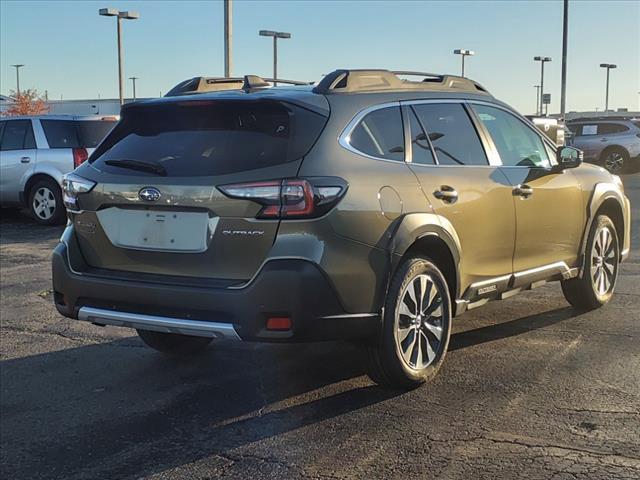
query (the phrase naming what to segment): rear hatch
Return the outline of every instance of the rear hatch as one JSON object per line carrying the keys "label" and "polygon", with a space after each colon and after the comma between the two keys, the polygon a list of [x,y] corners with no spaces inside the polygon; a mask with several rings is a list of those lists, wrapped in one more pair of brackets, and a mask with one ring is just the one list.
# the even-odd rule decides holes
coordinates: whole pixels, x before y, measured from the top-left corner
{"label": "rear hatch", "polygon": [[[270,207],[246,197],[257,196],[268,198],[283,179],[296,176],[303,157],[317,140],[326,122],[326,114],[283,101],[262,98],[254,100],[202,100],[160,101],[149,104],[140,104],[123,109],[122,119],[86,164],[75,172],[79,176],[95,181],[96,185],[90,192],[77,196],[81,213],[74,216],[75,228],[82,253],[88,265],[107,274],[145,273],[151,281],[156,276],[189,277],[222,280],[236,283],[248,280],[258,271],[273,244],[279,225],[279,215],[271,216],[264,212]],[[242,187],[222,193],[228,185]]]}

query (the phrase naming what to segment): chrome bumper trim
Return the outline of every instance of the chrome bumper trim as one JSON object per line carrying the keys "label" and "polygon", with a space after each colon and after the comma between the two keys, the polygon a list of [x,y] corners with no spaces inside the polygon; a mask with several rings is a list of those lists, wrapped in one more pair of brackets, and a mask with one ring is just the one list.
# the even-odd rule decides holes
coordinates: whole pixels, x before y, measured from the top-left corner
{"label": "chrome bumper trim", "polygon": [[213,322],[173,318],[139,314],[107,310],[90,307],[81,307],[78,313],[78,319],[98,324],[124,327],[185,335],[207,337],[220,339],[241,340],[233,325],[228,323]]}

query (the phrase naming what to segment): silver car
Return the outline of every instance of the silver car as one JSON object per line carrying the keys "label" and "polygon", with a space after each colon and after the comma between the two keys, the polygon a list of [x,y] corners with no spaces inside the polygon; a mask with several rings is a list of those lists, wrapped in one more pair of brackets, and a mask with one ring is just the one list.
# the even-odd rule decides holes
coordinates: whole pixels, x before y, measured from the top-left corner
{"label": "silver car", "polygon": [[626,173],[636,173],[640,168],[640,119],[614,118],[602,118],[600,119],[581,119],[566,123],[572,134],[567,143],[572,146],[581,149],[584,153],[584,160],[604,167],[613,174]]}
{"label": "silver car", "polygon": [[62,199],[61,184],[63,175],[71,171],[85,161],[101,141],[117,122],[118,117],[93,116],[44,115],[38,116],[9,117],[0,119],[0,205],[5,206],[28,207],[37,222],[47,225],[59,223],[65,219],[65,210]]}

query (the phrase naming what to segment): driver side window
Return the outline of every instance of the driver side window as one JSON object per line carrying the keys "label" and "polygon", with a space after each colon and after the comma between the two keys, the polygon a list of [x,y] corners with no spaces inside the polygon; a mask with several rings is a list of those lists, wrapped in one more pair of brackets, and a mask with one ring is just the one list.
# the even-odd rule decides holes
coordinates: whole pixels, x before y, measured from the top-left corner
{"label": "driver side window", "polygon": [[472,105],[482,122],[489,132],[500,156],[503,166],[519,166],[533,168],[549,168],[551,164],[545,144],[537,133],[513,115],[503,110],[493,107],[482,105]]}

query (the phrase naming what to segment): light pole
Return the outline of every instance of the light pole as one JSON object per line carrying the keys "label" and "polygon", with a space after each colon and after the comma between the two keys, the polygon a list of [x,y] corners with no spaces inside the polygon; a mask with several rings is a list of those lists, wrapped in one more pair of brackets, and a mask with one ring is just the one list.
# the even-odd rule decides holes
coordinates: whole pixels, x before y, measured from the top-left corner
{"label": "light pole", "polygon": [[534,88],[536,88],[536,115],[539,115],[540,97],[540,85],[534,85]]}
{"label": "light pole", "polygon": [[533,61],[541,61],[541,69],[540,92],[539,114],[542,115],[544,109],[543,105],[544,89],[544,63],[552,61],[551,57],[546,57],[536,56]]}
{"label": "light pole", "polygon": [[20,68],[26,66],[23,64],[15,64],[10,66],[16,68],[16,79],[17,95],[19,98],[20,94],[20,90],[19,75],[19,70]]}
{"label": "light pole", "polygon": [[123,97],[124,84],[123,86],[123,69],[121,35],[121,20],[124,19],[134,20],[139,18],[139,13],[136,12],[122,11],[112,8],[103,8],[99,10],[99,15],[104,16],[115,16],[117,20],[117,38],[118,60],[118,69],[119,91],[119,99],[121,106],[124,102]]}
{"label": "light pole", "polygon": [[260,36],[273,37],[273,72],[274,86],[278,85],[276,81],[277,79],[277,38],[287,39],[291,38],[291,34],[286,32],[279,32],[267,30],[260,30],[259,33]]}
{"label": "light pole", "polygon": [[136,100],[136,80],[140,78],[138,77],[132,76],[134,77],[129,77],[130,80],[132,80],[133,88],[133,100]]}
{"label": "light pole", "polygon": [[561,121],[565,122],[566,104],[566,93],[567,71],[567,60],[568,38],[568,16],[569,0],[564,0],[563,13],[563,39],[562,60],[561,83],[561,104],[560,109]]}
{"label": "light pole", "polygon": [[602,63],[599,67],[606,68],[606,87],[605,112],[609,111],[608,107],[609,99],[609,74],[611,69],[613,69],[617,68],[617,65],[613,64]]}
{"label": "light pole", "polygon": [[232,0],[224,0],[224,76],[228,78],[231,77],[232,71]]}
{"label": "light pole", "polygon": [[462,59],[461,76],[464,77],[465,75],[465,57],[468,56],[474,56],[476,52],[472,51],[463,49],[457,49],[452,52],[455,54],[461,55]]}

